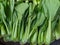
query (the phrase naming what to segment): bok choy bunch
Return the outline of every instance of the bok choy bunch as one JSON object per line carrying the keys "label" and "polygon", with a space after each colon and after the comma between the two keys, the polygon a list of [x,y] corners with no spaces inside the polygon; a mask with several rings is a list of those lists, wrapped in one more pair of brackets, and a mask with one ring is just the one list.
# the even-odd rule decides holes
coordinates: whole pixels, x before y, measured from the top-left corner
{"label": "bok choy bunch", "polygon": [[53,41],[56,39],[60,39],[60,1],[58,0],[0,0],[0,38],[2,38],[3,36],[4,41],[12,41],[17,42],[17,41],[21,43],[21,44],[25,44],[27,42],[31,43],[29,44],[32,45],[38,45],[36,44],[40,45],[44,45],[42,44],[48,45]]}

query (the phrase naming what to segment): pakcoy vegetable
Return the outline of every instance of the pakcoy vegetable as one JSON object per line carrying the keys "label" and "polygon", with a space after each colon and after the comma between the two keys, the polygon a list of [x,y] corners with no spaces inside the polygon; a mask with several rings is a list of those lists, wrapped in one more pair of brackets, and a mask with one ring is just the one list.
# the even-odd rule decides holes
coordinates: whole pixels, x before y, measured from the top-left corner
{"label": "pakcoy vegetable", "polygon": [[9,41],[20,42],[21,44],[25,44],[27,42],[31,44],[29,45],[38,45],[36,44],[40,45],[44,45],[42,44],[48,45],[53,41],[56,39],[56,40],[59,39],[60,39],[60,1],[58,0],[0,0],[0,38],[2,38],[3,36],[4,41]]}

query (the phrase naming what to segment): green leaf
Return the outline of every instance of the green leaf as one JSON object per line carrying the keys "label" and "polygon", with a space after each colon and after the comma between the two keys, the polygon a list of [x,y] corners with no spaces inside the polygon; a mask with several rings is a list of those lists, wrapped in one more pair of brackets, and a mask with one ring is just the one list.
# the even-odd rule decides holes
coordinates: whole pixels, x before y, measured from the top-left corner
{"label": "green leaf", "polygon": [[0,19],[5,19],[6,18],[3,5],[4,4],[0,3]]}
{"label": "green leaf", "polygon": [[15,8],[15,10],[16,10],[18,15],[18,19],[21,20],[23,16],[24,13],[28,7],[28,4],[26,3],[20,3],[22,4],[18,4]]}
{"label": "green leaf", "polygon": [[60,5],[59,2],[59,0],[46,0],[45,3],[46,6],[49,12],[49,15],[51,15],[51,19],[53,20],[50,21],[53,21],[57,11]]}
{"label": "green leaf", "polygon": [[10,12],[12,14],[14,9],[14,5],[15,1],[13,0],[9,0]]}
{"label": "green leaf", "polygon": [[46,33],[46,44],[50,44],[51,40],[51,17],[50,15],[48,23],[48,27]]}
{"label": "green leaf", "polygon": [[6,34],[6,31],[3,25],[1,25],[1,34],[2,36]]}
{"label": "green leaf", "polygon": [[37,43],[37,33],[38,35],[37,31],[36,31],[31,38],[31,42],[32,44]]}

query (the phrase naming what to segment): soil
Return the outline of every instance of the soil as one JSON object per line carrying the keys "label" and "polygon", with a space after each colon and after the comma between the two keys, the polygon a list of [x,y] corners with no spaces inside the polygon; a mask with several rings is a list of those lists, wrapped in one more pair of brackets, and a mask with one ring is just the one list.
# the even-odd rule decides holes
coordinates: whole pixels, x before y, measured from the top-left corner
{"label": "soil", "polygon": [[[8,41],[10,42],[4,42],[4,41],[1,37],[0,39],[0,45],[20,45],[20,43],[18,42]],[[29,43],[25,43],[27,44],[23,44],[26,45],[31,45]]]}
{"label": "soil", "polygon": [[[11,42],[13,41],[8,42],[4,42],[2,38],[0,40],[0,45],[20,45],[20,43],[18,42]],[[49,45],[60,45],[60,39],[58,40],[56,40]],[[25,43],[27,44],[23,44],[26,45],[31,45],[29,43]]]}

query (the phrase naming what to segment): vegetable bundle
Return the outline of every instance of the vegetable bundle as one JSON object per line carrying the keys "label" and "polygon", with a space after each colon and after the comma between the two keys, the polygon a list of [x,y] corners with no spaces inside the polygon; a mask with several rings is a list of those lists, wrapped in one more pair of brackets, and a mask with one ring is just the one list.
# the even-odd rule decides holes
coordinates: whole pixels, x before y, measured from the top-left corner
{"label": "vegetable bundle", "polygon": [[14,41],[14,42],[18,41],[22,44],[26,44],[24,43],[28,42],[32,45],[36,45],[36,44],[40,45],[44,44],[48,45],[53,41],[56,39],[60,39],[60,1],[58,0],[0,0],[0,38],[3,37],[5,41]]}

